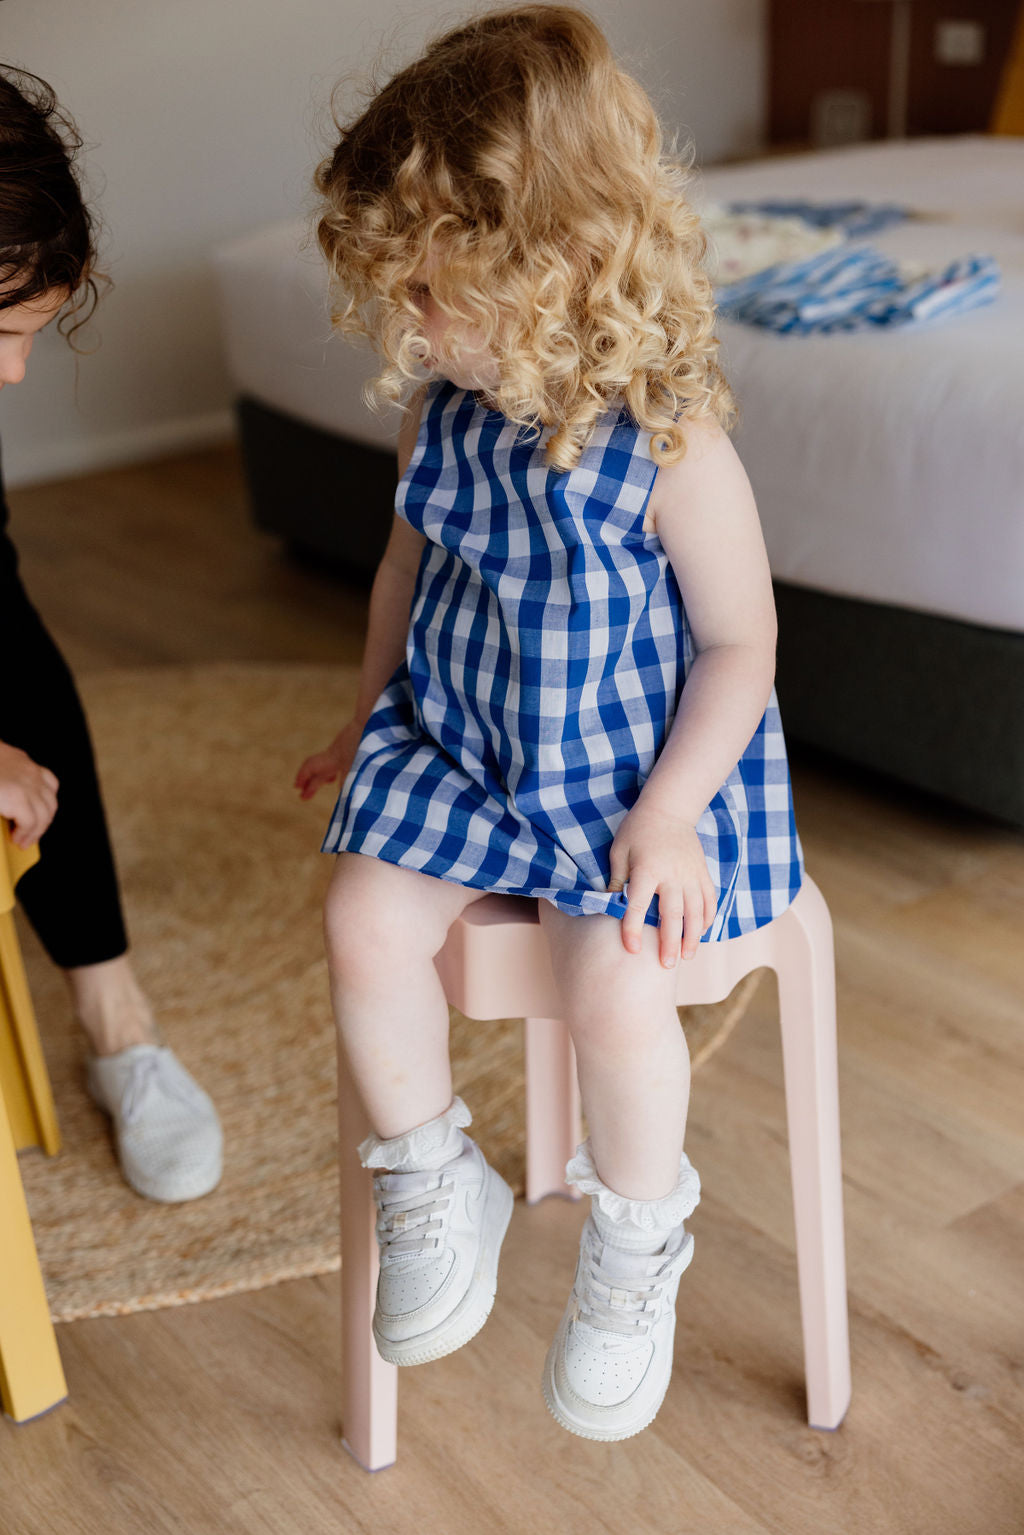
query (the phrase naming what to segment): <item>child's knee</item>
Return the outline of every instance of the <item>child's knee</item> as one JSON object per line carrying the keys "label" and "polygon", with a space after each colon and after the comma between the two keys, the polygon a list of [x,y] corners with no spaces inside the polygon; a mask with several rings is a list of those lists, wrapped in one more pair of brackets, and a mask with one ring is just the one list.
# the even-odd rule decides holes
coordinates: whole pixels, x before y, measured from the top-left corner
{"label": "child's knee", "polygon": [[627,951],[622,941],[621,922],[613,916],[595,915],[544,922],[555,941],[550,945],[552,966],[573,1036],[615,1048],[656,1035],[676,1016],[675,1007],[676,975],[659,964],[657,929],[645,927],[643,947],[638,954]]}
{"label": "child's knee", "polygon": [[366,855],[345,853],[340,855],[325,898],[324,927],[328,960],[333,974],[343,973],[352,979],[403,970],[421,960],[431,959],[442,945],[451,919],[443,907],[444,889],[434,890],[441,882]]}
{"label": "child's knee", "polygon": [[349,975],[368,966],[374,967],[380,964],[381,952],[390,942],[394,919],[389,920],[383,882],[377,879],[375,861],[356,854],[340,854],[327,891],[324,908],[324,931],[328,960],[332,973]]}
{"label": "child's knee", "polygon": [[664,985],[657,953],[657,930],[649,925],[643,929],[641,951],[633,954],[624,947],[622,920],[611,914],[568,915],[540,902],[541,927],[546,931],[553,971],[568,1000],[578,999],[587,1007],[613,997],[619,1007]]}

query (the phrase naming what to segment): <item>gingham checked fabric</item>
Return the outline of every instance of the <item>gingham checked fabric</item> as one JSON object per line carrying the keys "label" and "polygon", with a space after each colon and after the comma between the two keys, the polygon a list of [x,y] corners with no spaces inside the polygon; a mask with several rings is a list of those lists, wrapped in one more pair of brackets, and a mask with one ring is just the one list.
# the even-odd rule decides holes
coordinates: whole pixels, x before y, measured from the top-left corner
{"label": "gingham checked fabric", "polygon": [[[356,851],[476,889],[542,897],[568,913],[626,913],[628,892],[608,892],[610,844],[621,821],[636,800],[674,718],[678,695],[695,654],[677,582],[659,540],[641,528],[656,471],[646,434],[615,410],[603,418],[576,469],[558,474],[543,465],[545,443],[480,405],[473,395],[442,381],[428,388],[416,448],[397,495],[397,512],[427,537],[411,611],[406,656],[374,706],[322,846],[326,852]],[[741,762],[698,820],[697,830],[720,902],[705,941],[738,935],[773,919],[799,890],[803,865],[775,691]],[[658,921],[656,896],[644,920]]]}

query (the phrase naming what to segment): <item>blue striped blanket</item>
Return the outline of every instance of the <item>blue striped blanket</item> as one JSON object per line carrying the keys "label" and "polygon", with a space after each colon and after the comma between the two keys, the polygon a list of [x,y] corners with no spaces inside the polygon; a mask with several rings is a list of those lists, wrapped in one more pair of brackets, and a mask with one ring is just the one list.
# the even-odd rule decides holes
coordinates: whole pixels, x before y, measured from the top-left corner
{"label": "blue striped blanket", "polygon": [[797,218],[817,228],[837,228],[848,238],[861,238],[908,218],[910,210],[901,205],[887,204],[872,204],[861,201],[849,201],[826,203],[794,199],[768,199],[752,201],[732,201],[727,206],[729,212],[738,214],[749,213],[785,218]]}
{"label": "blue striped blanket", "polygon": [[842,246],[799,261],[776,265],[717,289],[719,311],[726,317],[787,334],[801,335],[879,327],[904,326],[961,313],[995,300],[1001,280],[998,265],[992,256],[975,254],[960,258],[938,272],[913,273],[870,246]]}

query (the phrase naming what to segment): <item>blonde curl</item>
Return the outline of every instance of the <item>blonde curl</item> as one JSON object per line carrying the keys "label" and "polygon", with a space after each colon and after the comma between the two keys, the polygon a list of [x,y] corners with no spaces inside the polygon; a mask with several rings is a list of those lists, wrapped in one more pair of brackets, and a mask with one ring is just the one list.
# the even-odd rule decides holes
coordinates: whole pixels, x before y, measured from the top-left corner
{"label": "blonde curl", "polygon": [[656,115],[642,86],[617,66],[602,32],[584,11],[565,5],[526,4],[480,16],[440,38],[375,94],[360,116],[339,128],[340,140],[314,177],[321,200],[316,232],[332,278],[332,320],[341,332],[370,336],[384,363],[370,398],[402,402],[424,377],[425,340],[411,282],[428,267],[433,298],[445,313],[474,327],[500,366],[494,403],[510,421],[535,430],[551,427],[546,460],[556,470],[572,469],[600,417],[617,401],[650,436],[655,461],[673,463],[685,454],[684,421],[713,418],[728,430],[734,416],[733,398],[720,369],[705,237],[686,193],[691,162],[666,151]]}

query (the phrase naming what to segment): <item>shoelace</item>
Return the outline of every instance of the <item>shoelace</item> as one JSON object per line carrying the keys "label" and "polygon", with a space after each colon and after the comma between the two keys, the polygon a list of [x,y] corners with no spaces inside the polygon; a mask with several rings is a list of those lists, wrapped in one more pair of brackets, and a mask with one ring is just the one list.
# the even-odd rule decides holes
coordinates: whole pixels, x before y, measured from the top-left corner
{"label": "shoelace", "polygon": [[647,1335],[652,1317],[647,1303],[657,1301],[666,1281],[666,1275],[662,1272],[647,1276],[637,1276],[624,1285],[622,1275],[613,1275],[604,1270],[593,1253],[586,1253],[581,1290],[578,1301],[578,1318],[601,1330],[628,1337],[638,1337]]}
{"label": "shoelace", "polygon": [[437,1250],[441,1244],[452,1193],[444,1188],[406,1193],[388,1191],[378,1186],[375,1192],[379,1210],[377,1229],[381,1250],[381,1258],[413,1253],[418,1255]]}
{"label": "shoelace", "polygon": [[122,1092],[120,1108],[123,1122],[127,1125],[138,1119],[156,1089],[195,1108],[201,1102],[197,1089],[188,1080],[179,1080],[177,1075],[166,1070],[163,1056],[156,1054],[140,1057],[132,1063],[131,1072]]}

